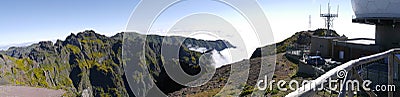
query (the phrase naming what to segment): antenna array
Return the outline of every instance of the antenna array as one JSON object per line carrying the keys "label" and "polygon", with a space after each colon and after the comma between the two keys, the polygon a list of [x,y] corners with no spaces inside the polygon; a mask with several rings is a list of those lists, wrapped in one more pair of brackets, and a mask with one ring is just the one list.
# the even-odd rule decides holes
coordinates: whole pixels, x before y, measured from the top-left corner
{"label": "antenna array", "polygon": [[334,18],[337,18],[338,16],[339,8],[339,4],[337,7],[337,12],[336,14],[332,14],[331,11],[331,10],[330,1],[328,4],[328,13],[322,14],[321,4],[320,7],[320,17],[324,18],[325,20],[325,26],[327,29],[328,30],[326,34],[325,32],[325,36],[331,35],[332,37],[332,33],[330,31],[331,27],[333,27],[333,22]]}

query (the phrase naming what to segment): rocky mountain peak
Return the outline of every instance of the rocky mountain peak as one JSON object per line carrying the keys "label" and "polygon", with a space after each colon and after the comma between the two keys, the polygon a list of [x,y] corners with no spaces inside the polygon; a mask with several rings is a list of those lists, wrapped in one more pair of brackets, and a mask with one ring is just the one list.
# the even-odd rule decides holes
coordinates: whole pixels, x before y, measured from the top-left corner
{"label": "rocky mountain peak", "polygon": [[53,51],[54,49],[53,42],[51,41],[42,41],[37,44],[39,44],[39,48],[46,50]]}
{"label": "rocky mountain peak", "polygon": [[90,30],[86,30],[82,32],[80,32],[77,34],[77,38],[82,39],[103,39],[107,37],[105,35],[101,35],[94,32],[96,31]]}

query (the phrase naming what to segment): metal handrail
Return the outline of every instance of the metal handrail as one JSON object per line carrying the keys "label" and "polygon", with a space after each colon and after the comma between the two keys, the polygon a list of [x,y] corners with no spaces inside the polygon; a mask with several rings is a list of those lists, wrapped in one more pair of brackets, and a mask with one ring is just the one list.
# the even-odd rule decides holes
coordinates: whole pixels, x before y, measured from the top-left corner
{"label": "metal handrail", "polygon": [[[353,70],[360,65],[369,63],[385,58],[389,58],[389,65],[388,72],[389,70],[388,78],[389,84],[393,84],[393,68],[390,68],[391,67],[393,67],[393,61],[400,61],[396,58],[394,58],[394,54],[396,54],[400,52],[400,48],[395,48],[397,49],[392,49],[384,52],[368,56],[363,57],[358,59],[352,60],[341,65],[327,72],[316,79],[311,82],[313,83],[307,83],[307,84],[288,94],[286,97],[304,97],[313,95],[317,92],[313,91],[320,86],[326,79],[331,78],[337,78],[336,73],[337,71],[341,70],[345,70],[350,73],[349,71]],[[340,91],[340,92],[339,96],[343,96],[344,92],[347,92],[345,91]],[[372,91],[372,95],[371,93],[367,93],[371,96],[376,96]],[[389,96],[393,96],[393,92],[389,92]],[[358,73],[354,73],[357,74],[355,75],[359,77]],[[349,79],[347,76],[345,79]]]}

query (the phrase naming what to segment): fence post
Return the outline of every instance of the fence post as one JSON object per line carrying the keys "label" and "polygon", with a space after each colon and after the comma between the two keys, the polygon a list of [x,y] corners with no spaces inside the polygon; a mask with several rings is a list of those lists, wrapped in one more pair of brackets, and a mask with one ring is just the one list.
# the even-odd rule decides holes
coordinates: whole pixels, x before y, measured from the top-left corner
{"label": "fence post", "polygon": [[[394,53],[393,52],[389,55],[388,66],[388,85],[393,85],[393,81],[394,71],[393,67],[394,69]],[[393,97],[393,92],[389,91],[388,92],[388,97]]]}

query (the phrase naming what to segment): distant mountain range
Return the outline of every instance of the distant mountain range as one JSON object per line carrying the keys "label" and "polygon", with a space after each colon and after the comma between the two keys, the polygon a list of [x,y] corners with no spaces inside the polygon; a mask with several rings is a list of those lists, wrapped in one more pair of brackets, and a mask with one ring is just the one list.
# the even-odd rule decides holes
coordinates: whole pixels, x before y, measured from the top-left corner
{"label": "distant mountain range", "polygon": [[7,50],[9,48],[14,46],[15,47],[19,47],[28,46],[36,42],[28,42],[26,43],[14,44],[0,45],[0,50]]}
{"label": "distant mountain range", "polygon": [[[41,41],[32,41],[30,42],[17,43],[9,44],[4,44],[0,45],[0,50],[6,50],[11,47],[24,47],[32,45],[32,44],[40,42]],[[56,42],[58,40],[51,40],[52,42]]]}

